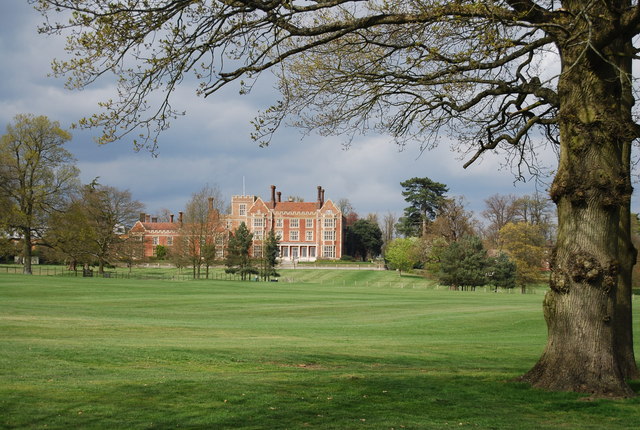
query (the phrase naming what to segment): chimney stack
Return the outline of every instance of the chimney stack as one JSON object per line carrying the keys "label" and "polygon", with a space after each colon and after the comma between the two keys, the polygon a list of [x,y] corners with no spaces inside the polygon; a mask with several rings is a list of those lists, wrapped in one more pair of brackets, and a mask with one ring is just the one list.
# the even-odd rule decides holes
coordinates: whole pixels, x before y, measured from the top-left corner
{"label": "chimney stack", "polygon": [[275,185],[271,185],[271,202],[275,207],[276,199],[276,187]]}
{"label": "chimney stack", "polygon": [[174,214],[170,214],[170,222],[173,223],[174,223]]}
{"label": "chimney stack", "polygon": [[152,217],[151,221],[154,223],[157,223],[158,222],[158,218],[156,217]]}
{"label": "chimney stack", "polygon": [[145,218],[145,222],[149,223],[150,221],[151,223],[151,216],[148,214],[146,214]]}
{"label": "chimney stack", "polygon": [[317,200],[318,208],[321,208],[322,206],[321,198],[322,194],[322,188],[321,186],[317,186]]}
{"label": "chimney stack", "polygon": [[181,211],[179,211],[179,217],[178,219],[180,224],[184,223],[183,222],[183,212]]}
{"label": "chimney stack", "polygon": [[281,201],[281,194],[282,194],[279,190],[277,193],[277,202],[280,203]]}
{"label": "chimney stack", "polygon": [[139,216],[139,221],[144,223],[146,219],[146,214],[143,212],[141,212]]}
{"label": "chimney stack", "polygon": [[208,200],[209,208],[209,212],[213,212],[214,206],[214,199],[213,197],[209,197]]}
{"label": "chimney stack", "polygon": [[321,207],[324,206],[325,196],[325,191],[323,188],[321,191],[321,205],[320,205]]}

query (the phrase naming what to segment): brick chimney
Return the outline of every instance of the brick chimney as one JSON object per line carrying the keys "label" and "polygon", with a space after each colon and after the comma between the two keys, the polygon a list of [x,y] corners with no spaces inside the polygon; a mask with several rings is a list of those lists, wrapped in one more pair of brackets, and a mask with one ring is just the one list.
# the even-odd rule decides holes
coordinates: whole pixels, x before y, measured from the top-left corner
{"label": "brick chimney", "polygon": [[271,202],[274,207],[275,207],[276,199],[276,187],[275,185],[271,185]]}
{"label": "brick chimney", "polygon": [[318,208],[321,208],[322,206],[322,188],[321,186],[317,186],[317,202]]}
{"label": "brick chimney", "polygon": [[212,197],[210,197],[208,198],[209,212],[213,212],[214,206],[214,198]]}
{"label": "brick chimney", "polygon": [[174,223],[174,214],[170,214],[170,222],[173,223]]}
{"label": "brick chimney", "polygon": [[146,214],[143,212],[142,211],[139,215],[139,221],[144,223],[146,219]]}
{"label": "brick chimney", "polygon": [[146,214],[145,218],[145,222],[149,223],[150,221],[151,223],[151,216],[148,214]]}
{"label": "brick chimney", "polygon": [[181,211],[179,211],[179,215],[178,220],[181,225],[183,222],[183,212]]}
{"label": "brick chimney", "polygon": [[280,203],[281,201],[281,196],[282,194],[279,190],[277,193],[277,202]]}

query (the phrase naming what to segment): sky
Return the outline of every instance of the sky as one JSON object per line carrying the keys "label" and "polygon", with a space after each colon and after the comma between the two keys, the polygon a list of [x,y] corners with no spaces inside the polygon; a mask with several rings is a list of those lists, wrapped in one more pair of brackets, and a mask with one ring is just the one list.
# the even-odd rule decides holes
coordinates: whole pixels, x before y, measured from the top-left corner
{"label": "sky", "polygon": [[[314,201],[318,184],[326,190],[326,198],[335,201],[347,197],[358,214],[378,213],[380,218],[389,211],[399,216],[407,205],[402,196],[400,182],[413,177],[426,177],[449,186],[449,196],[464,196],[468,210],[474,211],[480,220],[485,199],[495,194],[530,194],[536,191],[546,193],[545,185],[532,181],[516,181],[513,173],[504,167],[504,155],[489,155],[465,170],[459,155],[445,144],[431,151],[421,153],[418,146],[409,144],[401,150],[387,135],[372,135],[359,138],[345,151],[340,137],[304,136],[298,130],[286,127],[277,133],[269,147],[261,148],[250,137],[251,129],[250,120],[278,96],[268,78],[259,80],[250,95],[240,95],[237,87],[229,87],[222,93],[206,99],[195,95],[195,88],[181,86],[176,94],[176,106],[187,111],[187,115],[172,122],[172,127],[160,137],[157,157],[145,151],[135,152],[130,141],[121,141],[102,146],[93,142],[100,130],[72,130],[73,138],[67,147],[76,157],[83,184],[99,176],[98,183],[129,190],[135,199],[144,203],[147,213],[158,214],[163,208],[175,213],[184,209],[191,195],[207,185],[217,186],[228,203],[233,195],[247,194],[270,198],[270,185],[275,184],[284,197],[299,196],[308,201]],[[97,111],[97,102],[115,94],[115,87],[106,82],[80,91],[65,90],[63,78],[49,77],[51,59],[64,57],[64,38],[37,34],[37,27],[44,19],[23,0],[2,0],[0,7],[0,133],[19,114],[45,115],[67,128],[80,118]],[[555,154],[538,154],[553,166]]]}

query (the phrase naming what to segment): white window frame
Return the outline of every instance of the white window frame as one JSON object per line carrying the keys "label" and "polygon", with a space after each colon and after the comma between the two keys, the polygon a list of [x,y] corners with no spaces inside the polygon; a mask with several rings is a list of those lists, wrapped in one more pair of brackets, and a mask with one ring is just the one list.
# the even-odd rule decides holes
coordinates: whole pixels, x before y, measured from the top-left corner
{"label": "white window frame", "polygon": [[311,230],[306,230],[305,235],[306,235],[305,240],[308,241],[313,241],[313,231]]}
{"label": "white window frame", "polygon": [[289,221],[289,227],[292,228],[299,228],[299,219],[297,218],[291,218]]}
{"label": "white window frame", "polygon": [[261,217],[257,217],[253,219],[253,227],[256,228],[263,228],[264,226],[264,219]]}
{"label": "white window frame", "polygon": [[326,258],[335,258],[335,246],[331,245],[324,245],[323,248],[323,257]]}
{"label": "white window frame", "polygon": [[313,228],[313,224],[314,220],[311,218],[309,218],[305,220],[305,226],[307,229],[311,229]]}
{"label": "white window frame", "polygon": [[239,215],[241,216],[245,216],[246,214],[246,204],[242,203],[240,204],[239,205]]}
{"label": "white window frame", "polygon": [[283,219],[281,218],[277,218],[276,221],[276,227],[278,228],[282,228],[283,226]]}
{"label": "white window frame", "polygon": [[327,230],[323,231],[323,240],[326,241],[334,241],[335,239],[335,231],[333,230]]}
{"label": "white window frame", "polygon": [[335,219],[333,218],[325,218],[323,224],[325,229],[330,228],[335,228]]}
{"label": "white window frame", "polygon": [[290,230],[289,233],[289,241],[299,241],[299,231],[297,230]]}

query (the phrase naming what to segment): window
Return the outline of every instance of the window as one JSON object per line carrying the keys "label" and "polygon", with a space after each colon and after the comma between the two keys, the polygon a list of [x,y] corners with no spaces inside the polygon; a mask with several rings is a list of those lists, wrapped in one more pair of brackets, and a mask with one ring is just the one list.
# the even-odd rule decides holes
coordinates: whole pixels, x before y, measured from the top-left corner
{"label": "window", "polygon": [[289,240],[292,241],[298,241],[299,239],[299,231],[297,230],[291,230],[289,233]]}
{"label": "window", "polygon": [[323,249],[323,257],[326,258],[335,258],[335,247],[333,246],[324,246]]}
{"label": "window", "polygon": [[286,245],[285,247],[281,247],[281,257],[288,257],[288,251],[289,249]]}
{"label": "window", "polygon": [[313,241],[313,232],[312,230],[308,230],[305,232],[306,234],[305,240],[308,241]]}
{"label": "window", "polygon": [[263,240],[263,232],[262,230],[258,230],[258,231],[253,232],[253,239],[256,240]]}
{"label": "window", "polygon": [[173,237],[168,237],[167,240],[167,246],[172,246],[173,244]]}
{"label": "window", "polygon": [[313,221],[315,220],[311,219],[306,219],[306,225],[305,225],[307,229],[312,229],[313,227]]}
{"label": "window", "polygon": [[276,227],[281,228],[283,227],[283,219],[281,218],[277,218],[276,221]]}
{"label": "window", "polygon": [[276,239],[277,237],[280,241],[283,237],[283,231],[281,230],[276,230],[275,233]]}
{"label": "window", "polygon": [[324,221],[324,228],[335,228],[335,219],[331,218],[325,218]]}
{"label": "window", "polygon": [[246,204],[239,204],[239,215],[241,216],[245,216],[246,214]]}
{"label": "window", "polygon": [[153,237],[152,238],[152,242],[154,246],[159,244],[159,237],[155,236]]}
{"label": "window", "polygon": [[260,228],[264,227],[264,219],[260,217],[253,219],[253,227],[256,228]]}
{"label": "window", "polygon": [[302,258],[306,258],[307,256],[307,247],[301,247],[300,250],[300,257]]}
{"label": "window", "polygon": [[331,230],[329,230],[323,232],[323,239],[326,241],[331,241],[335,240],[335,231]]}
{"label": "window", "polygon": [[293,218],[295,219],[290,219],[289,223],[289,227],[292,228],[299,228],[299,219],[297,219]]}
{"label": "window", "polygon": [[315,258],[316,254],[316,248],[314,247],[309,247],[309,257],[314,258]]}
{"label": "window", "polygon": [[253,256],[256,257],[262,257],[262,246],[260,245],[254,245],[253,248]]}

